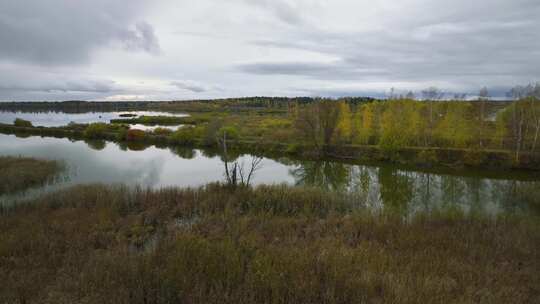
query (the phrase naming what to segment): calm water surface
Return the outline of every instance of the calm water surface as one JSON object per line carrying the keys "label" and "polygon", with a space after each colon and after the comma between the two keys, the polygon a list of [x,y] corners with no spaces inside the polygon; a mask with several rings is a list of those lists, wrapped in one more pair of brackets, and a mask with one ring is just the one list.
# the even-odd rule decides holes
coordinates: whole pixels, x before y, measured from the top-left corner
{"label": "calm water surface", "polygon": [[[496,174],[487,172],[465,171],[459,175],[442,173],[427,173],[403,169],[393,166],[354,165],[325,161],[298,161],[287,159],[274,159],[264,158],[260,169],[255,175],[254,184],[274,184],[309,185],[332,191],[344,192],[373,209],[390,209],[407,214],[444,208],[456,208],[464,211],[494,214],[505,213],[540,214],[536,189],[540,189],[540,181],[530,173],[511,174],[507,173]],[[224,181],[224,164],[221,157],[213,152],[180,148],[161,148],[136,145],[128,146],[102,141],[71,141],[67,139],[33,137],[23,138],[0,134],[0,155],[25,156],[64,161],[68,168],[61,179],[52,184],[15,195],[0,197],[5,202],[33,196],[72,185],[94,183],[139,185],[157,188],[169,186],[198,186],[217,181]],[[237,161],[249,165],[251,155],[238,155]]]}
{"label": "calm water surface", "polygon": [[[148,116],[169,116],[184,117],[189,115],[185,114],[164,112],[142,111],[107,112],[63,113],[65,112],[22,112],[0,111],[0,123],[8,124],[12,124],[17,117],[26,120],[31,121],[34,126],[55,127],[68,125],[71,121],[80,124],[86,124],[100,122],[109,123],[111,119],[119,119],[121,114],[133,114],[139,116],[145,115]],[[138,125],[132,125],[133,128],[144,130],[152,130],[158,127],[168,128],[174,130],[175,130],[182,126],[147,126],[136,124]]]}

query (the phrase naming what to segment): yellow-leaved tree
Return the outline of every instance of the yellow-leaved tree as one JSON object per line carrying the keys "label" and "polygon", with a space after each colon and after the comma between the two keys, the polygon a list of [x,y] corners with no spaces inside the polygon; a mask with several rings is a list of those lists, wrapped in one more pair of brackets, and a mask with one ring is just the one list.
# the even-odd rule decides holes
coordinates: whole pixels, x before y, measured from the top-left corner
{"label": "yellow-leaved tree", "polygon": [[469,103],[459,102],[454,102],[448,105],[446,114],[442,120],[437,126],[434,133],[444,144],[453,147],[462,148],[466,147],[473,138],[473,130],[470,118],[471,105]]}
{"label": "yellow-leaved tree", "polygon": [[339,143],[348,143],[351,141],[352,127],[352,116],[349,104],[343,101],[338,104],[339,111],[339,115],[336,135],[336,141]]}
{"label": "yellow-leaved tree", "polygon": [[372,138],[375,134],[375,109],[373,104],[369,103],[361,106],[357,111],[354,118],[356,127],[355,133],[353,137],[355,143],[365,145],[370,144]]}

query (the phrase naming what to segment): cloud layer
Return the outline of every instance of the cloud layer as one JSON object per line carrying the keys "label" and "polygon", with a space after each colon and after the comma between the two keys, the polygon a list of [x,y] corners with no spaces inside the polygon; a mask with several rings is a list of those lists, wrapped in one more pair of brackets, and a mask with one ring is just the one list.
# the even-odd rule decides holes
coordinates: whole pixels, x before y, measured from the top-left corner
{"label": "cloud layer", "polygon": [[89,62],[93,51],[101,47],[117,44],[131,50],[141,50],[151,52],[159,52],[159,44],[151,26],[137,18],[142,18],[143,1],[139,0],[128,1],[86,0],[77,1],[61,0],[44,1],[40,0],[2,0],[0,6],[0,59],[14,61],[29,62],[42,65],[80,64]]}
{"label": "cloud layer", "polygon": [[511,86],[540,80],[540,2],[536,0],[456,0],[451,2],[443,0],[361,0],[233,0],[229,1],[203,0],[195,1],[179,0],[79,0],[2,0],[0,7],[0,100],[117,99],[178,99],[265,95],[322,95],[326,96],[359,95],[381,96],[392,87],[401,90],[416,90],[435,85],[446,91],[474,93],[483,85],[499,95]]}

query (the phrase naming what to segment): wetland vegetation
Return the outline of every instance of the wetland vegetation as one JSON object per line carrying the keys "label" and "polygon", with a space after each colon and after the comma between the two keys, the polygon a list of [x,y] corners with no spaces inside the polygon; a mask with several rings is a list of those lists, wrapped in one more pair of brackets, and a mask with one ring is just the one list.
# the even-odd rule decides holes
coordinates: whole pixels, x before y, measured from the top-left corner
{"label": "wetland vegetation", "polygon": [[23,157],[14,157],[0,156],[0,195],[9,194],[25,190],[32,187],[43,185],[53,180],[63,169],[63,167],[61,163],[57,161],[36,159]]}
{"label": "wetland vegetation", "polygon": [[[540,301],[540,230],[539,155],[540,103],[529,94],[510,102],[474,101],[419,101],[404,97],[383,101],[364,99],[261,98],[202,101],[148,103],[137,105],[151,111],[178,111],[189,115],[129,114],[129,103],[113,116],[100,113],[83,121],[51,126],[34,125],[28,117],[0,125],[0,135],[0,153],[66,159],[73,179],[29,196],[0,196],[0,207],[0,302],[13,303],[400,303],[448,302],[533,303]],[[37,162],[23,165],[22,158],[10,158],[8,163],[17,163],[17,171],[7,171],[6,180],[24,186],[12,176],[39,173]],[[134,125],[155,125],[151,130],[137,129]],[[69,107],[87,108],[85,103],[68,103]],[[41,112],[44,104],[34,105]]]}
{"label": "wetland vegetation", "polygon": [[79,186],[33,200],[15,207],[3,209],[0,219],[0,280],[0,301],[8,303],[339,303],[399,303],[445,302],[533,303],[539,300],[540,235],[537,218],[473,216],[454,211],[444,211],[410,217],[389,213],[374,213],[362,208],[361,201],[313,188],[292,188],[287,186],[231,187],[226,185],[212,184],[201,188],[148,190],[141,188],[101,186]]}

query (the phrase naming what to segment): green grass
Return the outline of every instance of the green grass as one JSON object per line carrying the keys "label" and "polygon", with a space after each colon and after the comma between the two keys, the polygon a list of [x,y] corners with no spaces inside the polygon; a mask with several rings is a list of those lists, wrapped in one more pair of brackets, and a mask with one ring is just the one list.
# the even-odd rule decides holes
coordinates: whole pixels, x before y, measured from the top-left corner
{"label": "green grass", "polygon": [[0,217],[0,302],[5,303],[480,303],[537,303],[540,299],[540,228],[537,219],[473,217],[454,212],[442,212],[405,219],[398,215],[369,212],[350,198],[313,189],[276,186],[231,189],[223,185],[214,184],[198,189],[177,189],[149,190],[137,188],[98,186],[79,186],[3,210]]}
{"label": "green grass", "polygon": [[45,184],[54,178],[62,169],[62,164],[56,161],[44,160],[40,160],[31,158],[15,157],[0,157],[0,195],[13,193],[25,190],[29,188]]}

